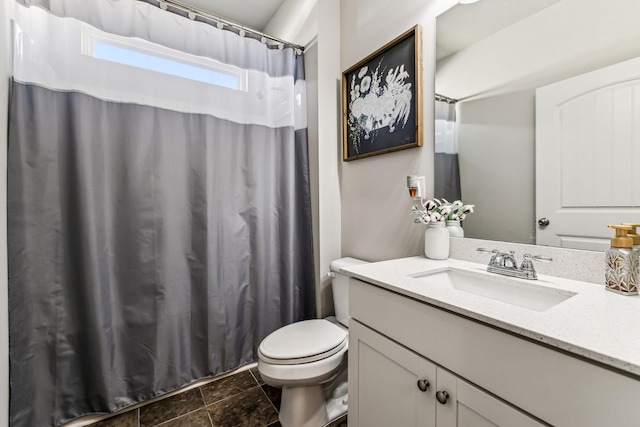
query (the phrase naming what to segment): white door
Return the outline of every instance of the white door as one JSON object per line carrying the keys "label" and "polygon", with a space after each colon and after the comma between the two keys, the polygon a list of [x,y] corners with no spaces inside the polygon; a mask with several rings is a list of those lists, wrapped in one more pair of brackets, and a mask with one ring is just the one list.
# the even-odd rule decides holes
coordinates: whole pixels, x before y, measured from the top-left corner
{"label": "white door", "polygon": [[537,244],[581,249],[604,250],[609,246],[609,238],[614,232],[605,226],[610,223],[640,222],[640,57],[540,88],[536,92],[536,213],[539,223],[547,218],[550,225],[537,227]]}

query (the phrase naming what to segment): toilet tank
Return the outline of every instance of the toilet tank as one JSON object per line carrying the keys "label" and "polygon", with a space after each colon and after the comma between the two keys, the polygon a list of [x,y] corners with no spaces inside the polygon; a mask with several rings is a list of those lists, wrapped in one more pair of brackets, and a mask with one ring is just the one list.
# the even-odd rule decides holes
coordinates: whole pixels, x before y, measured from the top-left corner
{"label": "toilet tank", "polygon": [[335,315],[338,321],[344,326],[348,327],[348,322],[349,316],[348,312],[349,298],[349,291],[348,287],[349,281],[349,277],[343,274],[339,273],[339,268],[368,263],[365,261],[349,257],[345,257],[331,262],[330,269],[335,275],[332,280],[332,287]]}

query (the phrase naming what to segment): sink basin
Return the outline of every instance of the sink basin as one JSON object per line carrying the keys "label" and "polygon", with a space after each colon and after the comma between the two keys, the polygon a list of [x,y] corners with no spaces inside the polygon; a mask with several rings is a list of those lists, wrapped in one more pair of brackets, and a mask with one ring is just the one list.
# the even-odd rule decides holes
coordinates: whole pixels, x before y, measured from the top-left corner
{"label": "sink basin", "polygon": [[426,273],[421,273],[411,276],[432,285],[445,285],[464,292],[536,311],[544,311],[572,297],[576,293],[550,287],[538,285],[534,283],[519,281],[505,276],[486,274],[453,268]]}

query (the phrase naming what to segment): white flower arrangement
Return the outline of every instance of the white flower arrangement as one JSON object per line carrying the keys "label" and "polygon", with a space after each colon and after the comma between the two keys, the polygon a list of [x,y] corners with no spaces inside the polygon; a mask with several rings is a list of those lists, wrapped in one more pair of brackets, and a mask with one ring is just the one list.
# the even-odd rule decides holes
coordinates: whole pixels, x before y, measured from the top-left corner
{"label": "white flower arrangement", "polygon": [[350,85],[349,112],[347,123],[355,152],[360,154],[361,137],[372,142],[380,129],[388,127],[388,133],[393,133],[398,125],[405,126],[410,116],[412,95],[411,90],[411,83],[405,82],[410,76],[402,64],[388,70],[383,65],[384,56],[374,70],[365,65],[358,72],[357,76],[353,75]]}
{"label": "white flower arrangement", "polygon": [[416,223],[428,224],[434,222],[450,220],[464,220],[468,214],[473,213],[474,205],[464,205],[459,199],[451,203],[444,199],[441,200],[434,198],[435,199],[421,200],[420,207],[414,204],[411,209],[411,215],[415,215],[418,217],[413,220]]}

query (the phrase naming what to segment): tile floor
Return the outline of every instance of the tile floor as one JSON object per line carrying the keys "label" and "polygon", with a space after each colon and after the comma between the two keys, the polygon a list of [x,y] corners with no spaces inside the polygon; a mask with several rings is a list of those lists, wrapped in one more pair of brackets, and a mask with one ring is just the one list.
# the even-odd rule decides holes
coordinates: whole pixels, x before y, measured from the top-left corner
{"label": "tile floor", "polygon": [[[280,405],[281,390],[264,384],[256,368],[235,374],[167,398],[140,407],[111,418],[89,425],[92,427],[280,427],[277,411]],[[347,427],[346,415],[330,423],[326,427]]]}

